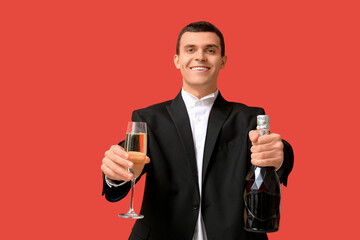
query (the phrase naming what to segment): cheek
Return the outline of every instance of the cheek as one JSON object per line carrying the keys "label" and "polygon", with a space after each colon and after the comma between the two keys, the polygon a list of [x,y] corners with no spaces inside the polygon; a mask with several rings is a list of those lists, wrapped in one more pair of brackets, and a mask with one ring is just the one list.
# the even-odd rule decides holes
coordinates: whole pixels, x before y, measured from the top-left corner
{"label": "cheek", "polygon": [[191,61],[191,58],[187,57],[182,57],[179,62],[182,66],[183,67],[188,66]]}
{"label": "cheek", "polygon": [[216,70],[219,71],[219,70],[224,68],[224,65],[222,65],[222,62],[219,62],[217,65]]}
{"label": "cheek", "polygon": [[187,73],[187,69],[182,67],[181,66],[180,71],[182,76],[186,76],[190,74]]}

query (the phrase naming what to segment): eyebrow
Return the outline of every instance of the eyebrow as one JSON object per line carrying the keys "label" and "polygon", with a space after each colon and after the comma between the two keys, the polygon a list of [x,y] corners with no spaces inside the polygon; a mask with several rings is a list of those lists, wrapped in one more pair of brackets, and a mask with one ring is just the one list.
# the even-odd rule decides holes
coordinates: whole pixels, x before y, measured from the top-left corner
{"label": "eyebrow", "polygon": [[[208,44],[204,47],[208,48],[212,47],[217,48],[219,48],[219,46],[215,44]],[[188,44],[184,46],[186,48],[193,47],[197,46],[194,44]]]}

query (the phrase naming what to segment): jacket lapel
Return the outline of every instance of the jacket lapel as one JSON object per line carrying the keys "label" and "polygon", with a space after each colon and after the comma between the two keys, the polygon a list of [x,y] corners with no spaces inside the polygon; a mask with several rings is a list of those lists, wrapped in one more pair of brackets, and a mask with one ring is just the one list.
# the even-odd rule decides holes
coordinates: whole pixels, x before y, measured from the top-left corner
{"label": "jacket lapel", "polygon": [[203,163],[203,172],[202,181],[204,181],[210,161],[211,157],[213,153],[216,142],[221,129],[224,123],[231,111],[231,105],[223,98],[219,92],[217,99],[215,101],[209,116],[205,145]]}
{"label": "jacket lapel", "polygon": [[176,127],[178,134],[179,135],[190,166],[197,190],[199,192],[197,169],[195,154],[194,145],[189,117],[187,112],[185,104],[181,96],[181,91],[177,96],[171,103],[171,104],[166,107]]}

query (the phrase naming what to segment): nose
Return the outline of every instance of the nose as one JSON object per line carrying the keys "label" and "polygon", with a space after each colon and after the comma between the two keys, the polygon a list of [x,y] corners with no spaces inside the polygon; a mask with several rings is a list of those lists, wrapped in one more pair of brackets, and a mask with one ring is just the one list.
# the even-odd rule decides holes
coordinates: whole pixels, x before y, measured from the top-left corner
{"label": "nose", "polygon": [[195,58],[195,60],[202,61],[206,61],[207,59],[205,54],[204,51],[200,50],[198,51],[197,52]]}

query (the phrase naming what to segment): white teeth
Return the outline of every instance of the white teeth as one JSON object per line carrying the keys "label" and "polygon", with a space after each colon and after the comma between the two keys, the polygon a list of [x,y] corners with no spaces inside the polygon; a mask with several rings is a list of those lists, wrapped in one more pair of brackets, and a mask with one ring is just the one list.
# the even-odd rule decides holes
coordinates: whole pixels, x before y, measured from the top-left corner
{"label": "white teeth", "polygon": [[193,69],[191,70],[200,71],[205,71],[209,69],[205,67],[194,67],[190,69]]}

